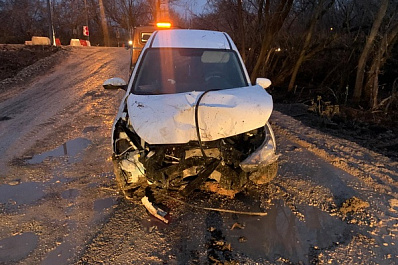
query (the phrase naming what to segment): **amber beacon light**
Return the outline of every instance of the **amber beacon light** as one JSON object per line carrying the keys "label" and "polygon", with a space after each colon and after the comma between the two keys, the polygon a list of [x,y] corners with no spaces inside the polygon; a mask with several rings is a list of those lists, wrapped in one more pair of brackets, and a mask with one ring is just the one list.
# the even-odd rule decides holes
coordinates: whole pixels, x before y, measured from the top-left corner
{"label": "amber beacon light", "polygon": [[156,26],[159,28],[171,28],[171,23],[167,22],[159,22],[155,24],[157,25]]}

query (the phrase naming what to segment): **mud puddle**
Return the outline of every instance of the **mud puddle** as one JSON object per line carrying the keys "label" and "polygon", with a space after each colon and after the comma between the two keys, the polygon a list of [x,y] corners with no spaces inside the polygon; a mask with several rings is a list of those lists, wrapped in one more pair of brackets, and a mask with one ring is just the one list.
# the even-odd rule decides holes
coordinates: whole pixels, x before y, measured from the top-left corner
{"label": "mud puddle", "polygon": [[62,265],[70,264],[74,254],[74,247],[73,243],[69,242],[65,242],[61,244],[55,249],[56,250],[51,251],[48,255],[41,263],[43,265],[51,265],[55,264]]}
{"label": "mud puddle", "polygon": [[64,199],[69,200],[73,200],[77,198],[80,194],[80,191],[77,189],[66,189],[68,190],[64,190],[61,194],[61,198]]}
{"label": "mud puddle", "polygon": [[228,226],[223,235],[226,241],[230,243],[233,251],[255,259],[267,258],[265,260],[275,260],[288,257],[289,261],[295,263],[303,262],[305,264],[311,263],[312,261],[322,249],[333,249],[347,240],[343,238],[350,226],[338,218],[331,215],[315,207],[304,205],[298,210],[304,215],[298,219],[297,214],[292,212],[290,208],[285,205],[283,201],[275,201],[267,212],[267,216],[260,217],[240,215],[235,218],[236,222],[232,224],[223,222]]}
{"label": "mud puddle", "polygon": [[0,240],[0,263],[5,264],[12,262],[17,262],[23,259],[37,247],[39,238],[35,233],[29,232],[16,235]]}
{"label": "mud puddle", "polygon": [[94,216],[93,221],[94,223],[101,222],[105,219],[109,217],[109,216],[112,212],[114,208],[117,204],[117,198],[115,197],[108,197],[106,198],[98,199],[94,201],[93,209],[94,211]]}
{"label": "mud puddle", "polygon": [[0,204],[4,205],[8,209],[13,209],[17,208],[22,205],[32,204],[44,196],[45,192],[43,191],[44,187],[43,183],[35,182],[27,182],[25,183],[21,183],[17,185],[10,185],[8,184],[0,185]]}
{"label": "mud puddle", "polygon": [[98,212],[100,213],[105,211],[113,207],[116,203],[116,198],[114,197],[107,197],[109,198],[98,199],[94,201],[94,211]]}
{"label": "mud puddle", "polygon": [[[34,204],[44,197],[49,193],[45,190],[52,185],[63,185],[71,180],[69,179],[56,176],[50,180],[46,182],[22,182],[19,180],[14,180],[6,184],[0,185],[0,209],[7,211],[12,211],[16,210],[21,207]],[[63,191],[61,195],[63,199],[73,199],[78,197],[79,191],[74,189]]]}
{"label": "mud puddle", "polygon": [[64,143],[60,146],[54,149],[34,156],[30,159],[26,160],[27,163],[32,164],[37,164],[42,163],[45,159],[59,157],[65,157],[68,163],[74,163],[78,162],[82,159],[81,156],[82,151],[86,149],[92,142],[85,138],[77,138],[72,140],[71,140]]}
{"label": "mud puddle", "polygon": [[77,230],[78,223],[72,220],[68,220],[66,224],[68,231],[67,235],[63,238],[57,240],[57,246],[51,251],[47,255],[41,262],[42,265],[59,264],[57,265],[72,264],[71,260],[76,252],[76,244],[74,244],[75,239],[74,238],[73,231]]}

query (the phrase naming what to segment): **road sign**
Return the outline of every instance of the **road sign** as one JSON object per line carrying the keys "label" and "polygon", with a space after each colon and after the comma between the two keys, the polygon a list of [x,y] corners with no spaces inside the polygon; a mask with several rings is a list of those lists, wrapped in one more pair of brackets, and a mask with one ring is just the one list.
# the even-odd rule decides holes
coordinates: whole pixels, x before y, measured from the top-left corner
{"label": "road sign", "polygon": [[85,36],[89,36],[89,30],[88,26],[83,26],[83,35]]}

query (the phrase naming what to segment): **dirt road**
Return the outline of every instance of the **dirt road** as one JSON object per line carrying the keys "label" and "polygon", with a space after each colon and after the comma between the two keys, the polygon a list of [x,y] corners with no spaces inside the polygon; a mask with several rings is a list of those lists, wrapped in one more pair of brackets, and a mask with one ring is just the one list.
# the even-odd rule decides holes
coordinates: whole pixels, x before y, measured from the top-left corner
{"label": "dirt road", "polygon": [[[241,193],[233,200],[211,194],[197,192],[185,202],[169,199],[166,203],[170,210],[171,223],[166,225],[150,217],[139,203],[121,200],[116,190],[110,157],[110,131],[123,91],[104,91],[100,85],[107,78],[116,76],[128,79],[129,52],[121,48],[92,48],[71,49],[60,54],[57,66],[26,83],[20,82],[3,91],[0,98],[0,264],[249,264],[396,264],[398,259],[397,241],[398,231],[398,164],[388,158],[359,146],[352,142],[320,133],[281,113],[274,112],[272,120],[282,156],[278,176],[272,183]],[[203,210],[202,206],[240,211],[266,213],[265,217]]]}
{"label": "dirt road", "polygon": [[73,261],[79,256],[112,209],[118,197],[113,189],[113,169],[110,162],[110,130],[122,93],[105,91],[101,86],[103,81],[109,77],[118,76],[126,79],[128,75],[128,60],[129,52],[121,48],[96,48],[80,49],[76,48],[59,55],[60,59],[54,68],[28,83],[22,84],[7,90],[6,99],[0,103],[1,120],[0,125],[0,170],[1,179],[0,194],[2,215],[0,223],[0,262],[19,261],[24,264],[66,264],[69,258]]}

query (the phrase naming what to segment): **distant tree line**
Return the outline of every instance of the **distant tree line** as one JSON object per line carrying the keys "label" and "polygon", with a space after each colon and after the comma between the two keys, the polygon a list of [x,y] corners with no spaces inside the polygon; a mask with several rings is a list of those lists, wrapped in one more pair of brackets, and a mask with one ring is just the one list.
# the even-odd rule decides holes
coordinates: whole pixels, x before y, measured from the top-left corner
{"label": "distant tree line", "polygon": [[366,109],[387,111],[393,107],[397,108],[398,102],[398,0],[208,0],[209,12],[195,17],[193,27],[227,31],[237,44],[251,75],[252,82],[257,76],[268,77],[273,81],[274,86],[287,89],[289,93],[297,95],[301,93],[316,92],[337,104],[346,104]]}
{"label": "distant tree line", "polygon": [[[32,36],[49,36],[49,20],[48,3],[50,3],[51,7],[55,37],[60,39],[62,44],[69,44],[71,38],[87,38],[82,33],[83,26],[89,26],[90,40],[94,45],[104,45],[104,43],[109,41],[108,45],[117,45],[117,41],[126,41],[128,38],[128,31],[140,24],[145,24],[152,20],[154,5],[151,1],[137,0],[0,0],[0,43],[24,43],[25,40],[30,40]],[[101,11],[104,12],[102,17]]]}
{"label": "distant tree line", "polygon": [[[318,93],[337,104],[348,104],[366,109],[387,111],[398,106],[398,0],[208,0],[205,12],[188,16],[172,11],[171,17],[174,23],[182,27],[225,31],[233,38],[239,49],[251,76],[252,82],[257,77],[267,77],[271,79],[275,87],[285,88],[289,95],[299,95],[307,93]],[[145,25],[155,20],[156,0],[0,0],[0,43],[22,43],[35,35],[48,36],[49,25],[47,4],[50,2],[55,35],[64,44],[68,44],[71,38],[82,38],[82,26],[88,23],[92,45],[116,46],[127,41],[133,28],[140,25]],[[168,1],[177,4],[185,1]]]}

